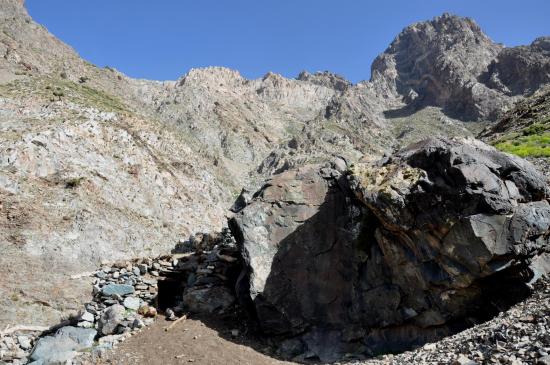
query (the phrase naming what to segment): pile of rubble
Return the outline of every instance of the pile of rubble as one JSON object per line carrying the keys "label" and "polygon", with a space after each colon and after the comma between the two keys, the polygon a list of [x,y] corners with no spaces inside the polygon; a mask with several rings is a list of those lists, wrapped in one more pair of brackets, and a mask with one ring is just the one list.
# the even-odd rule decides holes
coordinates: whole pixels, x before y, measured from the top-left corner
{"label": "pile of rubble", "polygon": [[176,253],[155,258],[144,258],[106,264],[92,274],[93,298],[78,316],[52,328],[29,331],[34,328],[14,328],[0,338],[0,358],[6,364],[24,364],[28,362],[40,364],[63,363],[84,352],[93,358],[101,357],[104,352],[143,328],[153,323],[158,311],[163,312],[169,320],[176,320],[179,316],[189,313],[222,313],[235,305],[234,284],[241,268],[235,243],[227,229],[220,234],[198,234],[176,247]]}

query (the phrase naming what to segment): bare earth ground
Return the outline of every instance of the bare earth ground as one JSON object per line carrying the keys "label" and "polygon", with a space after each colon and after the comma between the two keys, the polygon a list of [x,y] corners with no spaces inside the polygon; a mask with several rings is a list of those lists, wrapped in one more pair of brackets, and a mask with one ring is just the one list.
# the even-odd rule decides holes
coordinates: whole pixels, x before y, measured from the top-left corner
{"label": "bare earth ground", "polygon": [[154,324],[120,344],[118,348],[105,354],[101,359],[91,362],[95,364],[158,364],[166,365],[173,364],[230,365],[236,364],[267,365],[291,364],[287,362],[279,361],[260,352],[262,350],[261,344],[244,337],[232,338],[230,331],[226,326],[219,326],[224,329],[216,330],[210,322],[207,326],[203,321],[196,319],[189,319],[174,326],[170,331],[166,332],[164,328],[173,323],[159,318]]}

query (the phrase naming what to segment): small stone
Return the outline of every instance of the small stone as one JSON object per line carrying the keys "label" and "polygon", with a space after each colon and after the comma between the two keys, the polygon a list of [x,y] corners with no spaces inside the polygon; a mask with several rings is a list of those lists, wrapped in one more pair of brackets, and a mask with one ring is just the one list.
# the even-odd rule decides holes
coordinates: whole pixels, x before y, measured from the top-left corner
{"label": "small stone", "polygon": [[153,279],[149,278],[150,279],[143,279],[143,282],[144,284],[156,286],[157,284],[157,279]]}
{"label": "small stone", "polygon": [[424,350],[431,351],[436,350],[437,347],[435,343],[429,343],[423,346]]}
{"label": "small stone", "polygon": [[159,272],[155,270],[154,270],[150,272],[151,275],[157,277],[159,276]]}
{"label": "small stone", "polygon": [[347,169],[347,165],[346,161],[342,158],[340,157],[336,157],[332,162],[333,166],[335,170],[342,173],[346,171]]}
{"label": "small stone", "polygon": [[131,328],[132,327],[134,329],[139,329],[144,327],[145,326],[144,322],[141,319],[137,318],[132,322]]}
{"label": "small stone", "polygon": [[112,274],[112,276],[114,279],[118,279],[120,276],[120,272],[116,271]]}
{"label": "small stone", "polygon": [[173,310],[169,308],[165,311],[166,317],[166,319],[171,321],[175,321],[177,318]]}
{"label": "small stone", "polygon": [[157,311],[156,308],[147,306],[148,305],[144,305],[139,308],[138,313],[147,318],[155,317],[157,315]]}
{"label": "small stone", "polygon": [[138,267],[134,267],[132,271],[134,275],[139,276],[141,275],[141,271]]}
{"label": "small stone", "polygon": [[124,300],[123,304],[126,308],[137,311],[140,307],[140,299],[135,297],[126,297]]}
{"label": "small stone", "polygon": [[27,336],[18,336],[17,339],[18,342],[20,347],[25,350],[28,350],[32,348],[31,341]]}
{"label": "small stone", "polygon": [[141,275],[143,275],[147,273],[148,267],[146,264],[138,264],[137,266],[139,270]]}
{"label": "small stone", "polygon": [[94,295],[100,292],[100,289],[98,285],[93,285],[92,292],[93,296]]}
{"label": "small stone", "polygon": [[96,335],[97,335],[97,331],[90,329],[84,329],[70,326],[66,326],[59,329],[56,333],[56,337],[66,337],[71,339],[78,344],[83,348],[88,348],[93,345],[93,341]]}
{"label": "small stone", "polygon": [[84,328],[92,328],[94,327],[94,323],[86,321],[81,321],[77,323],[77,327]]}
{"label": "small stone", "polygon": [[235,329],[231,330],[231,333],[232,337],[238,337],[239,334],[239,330],[238,329]]}
{"label": "small stone", "polygon": [[120,304],[120,300],[112,299],[106,299],[108,300],[104,300],[103,303],[107,306],[111,306],[116,304]]}
{"label": "small stone", "polygon": [[81,320],[83,321],[92,322],[92,324],[95,320],[95,318],[93,314],[87,311],[85,311],[81,316]]}
{"label": "small stone", "polygon": [[453,362],[453,365],[477,365],[477,362],[476,362],[461,354],[458,358],[458,359]]}
{"label": "small stone", "polygon": [[129,327],[131,324],[127,322],[121,322],[118,326],[116,330],[116,333],[119,334],[125,334],[131,331],[131,328]]}
{"label": "small stone", "polygon": [[104,335],[109,335],[114,333],[118,325],[123,321],[125,313],[125,308],[119,304],[115,304],[105,310],[105,311],[101,316],[98,322],[98,328],[100,332]]}

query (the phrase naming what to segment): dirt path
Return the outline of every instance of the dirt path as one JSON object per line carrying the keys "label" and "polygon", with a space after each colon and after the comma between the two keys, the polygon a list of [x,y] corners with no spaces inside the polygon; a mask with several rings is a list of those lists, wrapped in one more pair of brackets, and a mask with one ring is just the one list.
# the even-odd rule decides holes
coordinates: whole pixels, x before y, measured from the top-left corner
{"label": "dirt path", "polygon": [[233,338],[229,329],[216,329],[211,325],[207,326],[202,320],[189,319],[177,325],[167,332],[163,329],[172,323],[159,318],[154,324],[128,339],[121,344],[114,351],[109,351],[98,364],[151,364],[168,365],[172,364],[231,365],[269,365],[292,364],[287,362],[279,361],[260,352],[262,348],[261,343],[242,337]]}

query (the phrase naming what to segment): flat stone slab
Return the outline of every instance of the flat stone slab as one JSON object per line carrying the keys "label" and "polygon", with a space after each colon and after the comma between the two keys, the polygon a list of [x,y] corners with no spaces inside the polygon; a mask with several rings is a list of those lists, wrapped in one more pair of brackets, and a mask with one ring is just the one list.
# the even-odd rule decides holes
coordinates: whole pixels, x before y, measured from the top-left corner
{"label": "flat stone slab", "polygon": [[108,284],[102,288],[102,294],[107,296],[118,295],[122,296],[127,295],[134,293],[135,289],[132,285],[122,284]]}

